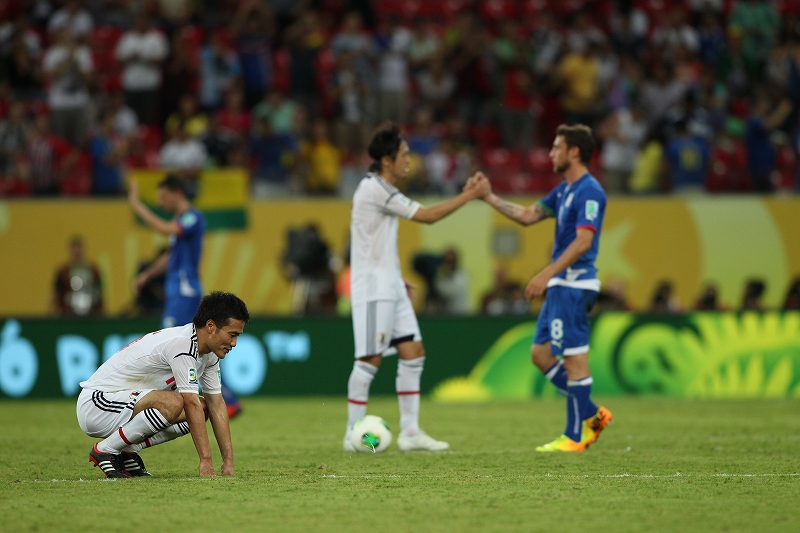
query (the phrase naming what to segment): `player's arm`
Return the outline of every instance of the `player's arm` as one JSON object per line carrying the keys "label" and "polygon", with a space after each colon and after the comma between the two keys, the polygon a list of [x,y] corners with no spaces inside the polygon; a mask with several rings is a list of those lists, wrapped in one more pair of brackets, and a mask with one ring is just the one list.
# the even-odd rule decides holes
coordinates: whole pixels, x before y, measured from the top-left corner
{"label": "player's arm", "polygon": [[541,296],[544,292],[550,279],[573,264],[587,251],[591,248],[595,233],[594,229],[588,228],[579,228],[576,233],[576,237],[558,258],[533,277],[526,288],[525,292],[526,298],[531,299]]}
{"label": "player's arm", "polygon": [[222,475],[235,475],[234,466],[233,451],[227,407],[221,394],[217,394],[209,393],[204,396],[208,407],[209,417],[222,458]]}
{"label": "player's arm", "polygon": [[552,216],[551,214],[541,203],[537,202],[527,207],[505,200],[493,193],[483,198],[486,203],[508,218],[524,226],[529,226]]}
{"label": "player's arm", "polygon": [[139,198],[138,185],[136,181],[132,180],[129,186],[128,199],[131,206],[138,216],[149,226],[156,231],[164,235],[180,234],[181,230],[179,224],[175,221],[167,221],[161,218],[151,211]]}
{"label": "player's arm", "polygon": [[134,282],[134,288],[137,294],[149,280],[166,272],[168,266],[170,255],[170,251],[168,250],[164,252],[142,271],[136,278]]}
{"label": "player's arm", "polygon": [[200,460],[199,467],[199,474],[202,476],[214,476],[215,474],[213,467],[210,445],[205,420],[205,413],[198,393],[190,393],[181,393],[184,404],[184,411],[191,435]]}
{"label": "player's arm", "polygon": [[430,207],[421,206],[412,217],[412,220],[427,224],[431,224],[446,217],[470,201],[482,197],[490,192],[488,181],[482,174],[480,176],[476,175],[469,179],[474,182],[474,186],[466,187],[460,194],[450,199]]}

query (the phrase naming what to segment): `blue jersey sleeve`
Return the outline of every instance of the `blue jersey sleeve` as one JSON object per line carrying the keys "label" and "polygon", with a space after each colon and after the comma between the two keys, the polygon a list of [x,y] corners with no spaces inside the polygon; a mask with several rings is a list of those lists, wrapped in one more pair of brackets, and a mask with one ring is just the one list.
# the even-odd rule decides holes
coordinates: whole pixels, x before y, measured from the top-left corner
{"label": "blue jersey sleeve", "polygon": [[546,210],[549,214],[549,216],[554,217],[556,214],[558,196],[560,187],[554,187],[547,196],[539,201],[539,202]]}
{"label": "blue jersey sleeve", "polygon": [[184,237],[193,235],[195,232],[199,231],[201,224],[197,213],[192,210],[190,210],[177,217],[177,223],[180,229],[179,237]]}
{"label": "blue jersey sleeve", "polygon": [[587,188],[582,190],[576,198],[576,231],[581,228],[590,229],[596,233],[599,232],[602,225],[606,207],[606,197],[601,189],[593,188]]}

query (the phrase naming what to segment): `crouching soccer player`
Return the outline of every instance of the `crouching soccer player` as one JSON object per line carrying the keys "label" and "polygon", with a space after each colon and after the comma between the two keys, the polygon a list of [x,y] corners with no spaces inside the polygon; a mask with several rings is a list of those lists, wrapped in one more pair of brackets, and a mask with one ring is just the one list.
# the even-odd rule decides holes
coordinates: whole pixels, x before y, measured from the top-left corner
{"label": "crouching soccer player", "polygon": [[583,451],[598,438],[600,433],[613,418],[608,408],[596,406],[590,398],[592,380],[588,363],[589,341],[589,312],[594,304],[600,285],[595,264],[606,205],[606,195],[598,181],[587,171],[594,147],[591,129],[584,125],[562,126],[558,130],[549,154],[555,171],[566,178],[543,199],[527,208],[504,200],[491,192],[482,198],[506,217],[525,226],[533,224],[550,217],[556,217],[554,244],[551,263],[535,276],[526,287],[525,295],[529,299],[547,295],[539,316],[531,353],[533,362],[567,399],[567,422],[564,434],[552,442],[536,448],[539,452],[562,451]]}
{"label": "crouching soccer player", "polygon": [[[149,475],[140,456],[139,451],[190,433],[200,459],[199,475],[214,476],[210,446],[205,422],[209,418],[222,456],[222,475],[234,475],[233,453],[227,408],[221,394],[220,360],[234,347],[250,317],[244,302],[231,293],[213,292],[203,298],[192,322],[183,326],[164,329],[146,335],[129,344],[111,357],[86,381],[80,384],[83,389],[78,398],[77,415],[81,429],[89,436],[105,438],[93,446],[89,455],[90,461],[101,468],[107,478],[125,478]],[[205,394],[200,396],[199,385]]]}

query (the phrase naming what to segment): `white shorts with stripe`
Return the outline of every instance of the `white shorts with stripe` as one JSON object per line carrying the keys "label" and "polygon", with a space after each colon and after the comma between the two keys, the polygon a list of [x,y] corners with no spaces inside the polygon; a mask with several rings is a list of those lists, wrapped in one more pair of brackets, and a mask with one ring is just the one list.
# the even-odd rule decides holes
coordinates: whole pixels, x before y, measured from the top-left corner
{"label": "white shorts with stripe", "polygon": [[135,405],[140,400],[153,389],[121,391],[117,392],[106,392],[90,389],[83,389],[78,398],[77,405],[77,415],[80,427],[88,436],[106,438],[131,419]]}
{"label": "white shorts with stripe", "polygon": [[410,300],[407,296],[397,300],[379,300],[353,304],[352,315],[355,345],[355,358],[377,355],[392,355],[396,353],[395,346],[403,342],[412,341],[421,341],[422,339],[417,319]]}

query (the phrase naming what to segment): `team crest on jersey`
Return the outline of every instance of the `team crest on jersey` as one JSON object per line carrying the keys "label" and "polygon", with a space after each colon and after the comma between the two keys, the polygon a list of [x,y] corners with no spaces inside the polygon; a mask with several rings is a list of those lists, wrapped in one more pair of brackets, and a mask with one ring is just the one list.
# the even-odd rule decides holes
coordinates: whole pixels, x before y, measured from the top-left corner
{"label": "team crest on jersey", "polygon": [[197,221],[197,216],[190,211],[182,215],[180,218],[181,225],[186,228],[193,226]]}
{"label": "team crest on jersey", "polygon": [[585,218],[592,221],[596,219],[599,213],[599,203],[594,200],[587,200],[585,207]]}
{"label": "team crest on jersey", "polygon": [[196,369],[192,368],[188,368],[188,380],[189,384],[197,384],[197,376]]}

